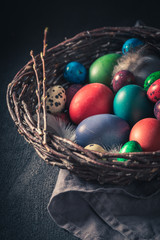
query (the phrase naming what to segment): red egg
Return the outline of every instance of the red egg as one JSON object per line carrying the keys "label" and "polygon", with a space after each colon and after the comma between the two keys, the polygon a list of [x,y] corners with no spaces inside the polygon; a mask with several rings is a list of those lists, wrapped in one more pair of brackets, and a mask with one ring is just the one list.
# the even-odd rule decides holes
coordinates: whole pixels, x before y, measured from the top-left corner
{"label": "red egg", "polygon": [[160,121],[154,118],[146,118],[139,121],[135,124],[131,130],[130,134],[129,139],[131,142],[133,140],[138,142],[141,146],[144,152],[145,151],[155,151],[160,150]]}
{"label": "red egg", "polygon": [[157,80],[153,83],[152,83],[147,92],[147,95],[149,99],[153,102],[158,102],[156,101],[160,100],[160,79]]}
{"label": "red egg", "polygon": [[69,108],[70,103],[73,97],[79,89],[83,87],[83,85],[81,84],[73,84],[70,86],[69,87],[66,91],[66,107]]}
{"label": "red egg", "polygon": [[113,101],[114,95],[110,88],[103,84],[99,83],[92,83],[86,85],[79,90],[74,96],[70,104],[69,111],[70,117],[73,122],[77,124],[78,124],[83,120],[88,117],[99,114],[108,113],[112,113],[113,105]]}

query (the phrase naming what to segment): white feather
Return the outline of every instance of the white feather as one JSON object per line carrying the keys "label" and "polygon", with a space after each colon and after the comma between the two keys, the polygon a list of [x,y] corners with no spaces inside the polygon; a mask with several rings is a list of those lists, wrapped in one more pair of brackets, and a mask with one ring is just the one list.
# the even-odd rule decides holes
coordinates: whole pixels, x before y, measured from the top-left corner
{"label": "white feather", "polygon": [[[55,115],[49,114],[47,112],[46,118],[47,116],[47,131],[51,133],[61,137],[64,138],[68,139],[74,142],[75,142],[75,126],[72,124],[67,122],[59,117],[53,116]],[[40,117],[40,127],[43,128],[43,115],[41,112]],[[37,120],[37,116],[36,114],[33,116],[34,120],[38,121]]]}
{"label": "white feather", "polygon": [[103,148],[107,151],[105,152],[112,153],[119,153],[119,152],[122,147],[122,145],[114,145],[111,147],[106,148],[104,145]]}
{"label": "white feather", "polygon": [[152,73],[156,71],[160,71],[160,58],[158,54],[152,46],[148,45],[141,48],[143,49],[136,52],[127,53],[127,54],[118,59],[117,65],[115,66],[112,74],[113,76],[118,72],[122,70],[127,70],[133,73],[134,77],[135,75],[136,84],[143,86],[145,79]]}

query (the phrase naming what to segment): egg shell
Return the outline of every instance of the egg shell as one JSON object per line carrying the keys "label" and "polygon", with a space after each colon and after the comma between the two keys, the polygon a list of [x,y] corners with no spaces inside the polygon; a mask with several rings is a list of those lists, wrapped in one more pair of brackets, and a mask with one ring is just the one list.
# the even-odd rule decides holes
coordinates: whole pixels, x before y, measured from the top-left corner
{"label": "egg shell", "polygon": [[69,87],[66,91],[66,108],[69,108],[70,103],[72,99],[76,92],[82,88],[84,86],[81,84],[73,84],[70,86]]}
{"label": "egg shell", "polygon": [[81,88],[74,96],[70,104],[69,111],[70,117],[72,121],[76,124],[78,124],[83,120],[88,117],[98,114],[108,113],[112,113],[113,107],[113,103],[114,95],[110,88],[109,88],[103,84],[99,83],[91,83],[93,84],[88,84]]}
{"label": "egg shell", "polygon": [[106,151],[104,148],[97,144],[90,144],[85,147],[83,148],[93,151],[97,151],[98,152],[105,153]]}
{"label": "egg shell", "polygon": [[134,76],[130,71],[126,70],[122,70],[118,72],[114,75],[112,82],[112,84],[114,92],[116,92],[121,88],[126,85],[133,84],[135,83],[135,78]]}
{"label": "egg shell", "polygon": [[108,86],[110,86],[112,78],[112,72],[114,67],[117,63],[118,58],[122,55],[120,54],[115,53],[111,53],[100,57],[94,61],[91,65],[89,69],[89,82],[92,83],[102,83]]}
{"label": "egg shell", "polygon": [[81,83],[85,82],[87,75],[87,71],[85,67],[83,66],[84,65],[78,62],[74,61],[73,62],[69,62],[66,66],[64,70],[64,78],[68,81],[72,83]]}
{"label": "egg shell", "polygon": [[119,90],[115,96],[113,104],[114,114],[125,120],[132,126],[137,122],[142,119],[148,117],[153,117],[154,115],[153,111],[154,107],[154,105],[148,98],[145,90],[141,87],[140,86],[131,84],[123,87]]}
{"label": "egg shell", "polygon": [[157,80],[153,83],[151,85],[148,89],[147,94],[148,98],[153,102],[156,103],[159,99],[160,101],[160,79]]}
{"label": "egg shell", "polygon": [[85,119],[80,123],[76,129],[76,143],[84,147],[89,144],[97,144],[103,146],[107,149],[113,148],[115,147],[123,144],[129,140],[129,136],[130,128],[128,123],[122,119],[112,114],[99,114],[101,115],[97,115],[89,117]]}
{"label": "egg shell", "polygon": [[128,39],[123,45],[122,48],[122,52],[123,54],[127,54],[128,52],[132,52],[137,50],[137,48],[141,47],[144,43],[140,40],[136,38],[130,38],[132,39]]}
{"label": "egg shell", "polygon": [[141,146],[144,152],[145,151],[155,151],[160,150],[160,121],[154,118],[146,118],[139,121],[135,124],[131,130],[129,138],[130,141],[137,141]]}
{"label": "egg shell", "polygon": [[157,119],[160,120],[160,100],[158,101],[157,101],[154,107],[154,114]]}
{"label": "egg shell", "polygon": [[60,85],[56,85],[54,86],[49,88],[46,93],[47,98],[46,101],[46,108],[48,113],[55,113],[62,112],[64,110],[65,106],[66,98],[65,89]]}
{"label": "egg shell", "polygon": [[146,79],[144,83],[144,88],[147,92],[148,89],[151,85],[153,83],[158,79],[160,78],[160,71],[156,71],[156,72],[151,73]]}
{"label": "egg shell", "polygon": [[[129,141],[125,143],[122,147],[120,151],[120,153],[124,153],[135,152],[141,152],[143,151],[140,145],[137,141]],[[120,158],[117,158],[117,161],[123,161],[121,162],[126,161],[129,159]]]}

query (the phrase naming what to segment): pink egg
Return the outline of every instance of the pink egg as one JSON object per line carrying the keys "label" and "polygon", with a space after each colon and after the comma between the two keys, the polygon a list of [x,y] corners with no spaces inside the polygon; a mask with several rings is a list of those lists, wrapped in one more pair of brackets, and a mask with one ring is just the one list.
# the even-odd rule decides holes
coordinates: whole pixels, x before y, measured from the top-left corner
{"label": "pink egg", "polygon": [[147,92],[147,95],[150,100],[155,103],[159,100],[160,100],[160,79],[157,80],[153,83],[152,83]]}

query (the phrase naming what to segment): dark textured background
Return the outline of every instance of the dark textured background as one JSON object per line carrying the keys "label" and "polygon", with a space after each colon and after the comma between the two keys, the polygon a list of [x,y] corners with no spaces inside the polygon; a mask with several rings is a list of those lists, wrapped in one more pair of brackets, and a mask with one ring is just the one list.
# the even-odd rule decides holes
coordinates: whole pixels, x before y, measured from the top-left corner
{"label": "dark textured background", "polygon": [[0,167],[0,239],[7,240],[20,240],[24,239],[37,240],[62,240],[60,239],[72,240],[76,239],[72,235],[58,227],[51,219],[47,211],[47,205],[56,182],[58,169],[49,166],[40,159],[32,148],[18,133],[11,119],[7,110],[5,96],[7,86],[17,72],[30,58],[29,53],[32,48],[37,55],[42,49],[43,31],[46,26],[49,26],[48,42],[49,48],[64,40],[65,37],[69,38],[81,31],[94,29],[94,28],[106,26],[130,26],[134,25],[137,19],[140,19],[148,25],[160,28],[159,10],[154,0],[154,5],[149,1],[142,2],[130,1],[126,2],[120,1],[96,1],[64,1],[49,1],[39,2],[31,1],[20,2],[14,1],[10,2],[6,1],[1,8],[0,20],[1,24],[1,34],[0,61],[1,65],[0,74],[0,81],[1,85],[0,90]]}

